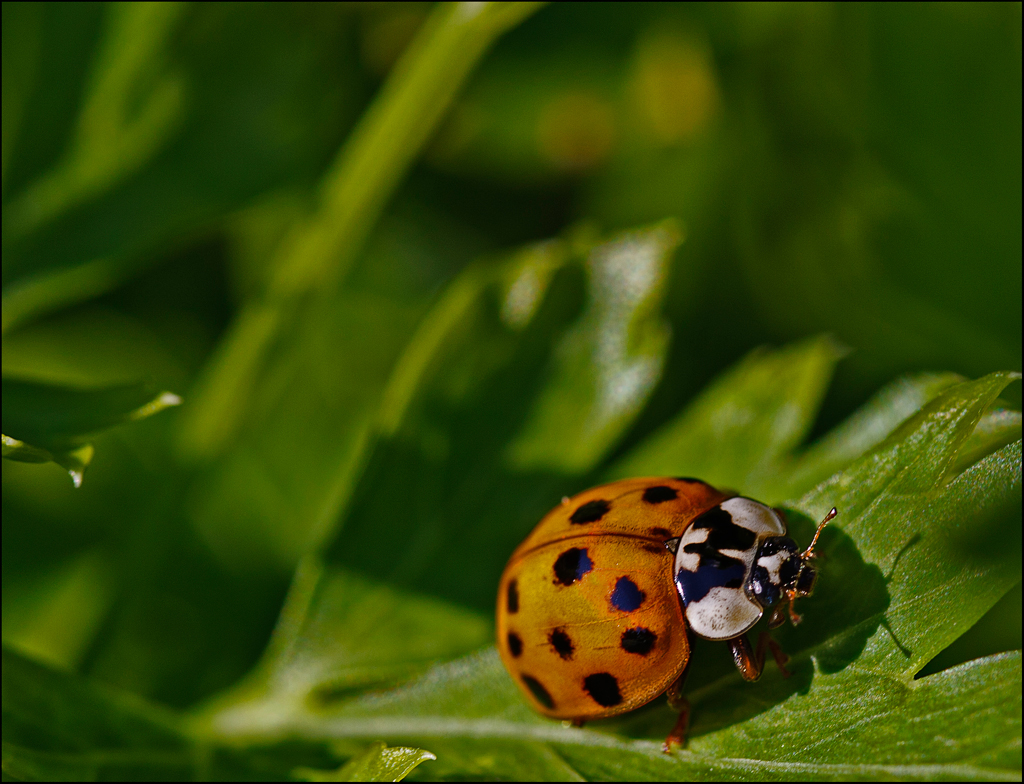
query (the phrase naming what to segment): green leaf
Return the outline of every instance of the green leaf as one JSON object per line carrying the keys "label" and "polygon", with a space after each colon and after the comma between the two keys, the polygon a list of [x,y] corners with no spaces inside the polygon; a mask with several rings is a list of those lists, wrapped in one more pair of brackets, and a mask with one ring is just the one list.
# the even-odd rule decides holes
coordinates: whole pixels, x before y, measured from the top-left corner
{"label": "green leaf", "polygon": [[830,338],[817,338],[782,349],[756,351],[716,381],[679,415],[607,472],[609,478],[667,475],[698,477],[719,487],[736,488],[753,497],[771,498],[769,491],[791,450],[800,444],[813,423],[836,362],[843,353]]}
{"label": "green leaf", "polygon": [[956,475],[984,456],[1013,441],[1021,439],[1022,417],[1021,412],[1007,409],[997,405],[983,415],[974,430],[961,448],[951,472]]}
{"label": "green leaf", "polygon": [[[812,519],[836,505],[843,521],[837,527],[855,543],[859,557],[885,575],[885,588],[872,598],[867,590],[860,591],[860,613],[865,624],[884,617],[888,634],[877,636],[859,655],[859,666],[881,667],[894,676],[911,677],[930,659],[971,626],[1020,579],[1019,563],[1005,553],[991,556],[967,545],[972,535],[982,534],[986,520],[1012,502],[1020,487],[1020,440],[1003,447],[948,481],[958,455],[1003,388],[1020,374],[998,373],[950,387],[850,468],[819,485],[793,506]],[[822,593],[828,581],[843,578],[838,568],[825,570]],[[851,643],[849,639],[834,641],[836,654]],[[825,544],[826,557],[830,548],[846,546]]]}
{"label": "green leaf", "polygon": [[3,652],[3,768],[5,776],[23,780],[125,780],[186,779],[192,776],[193,761],[189,742],[176,728],[173,716],[126,695],[100,690],[71,676],[44,668],[5,648]]}
{"label": "green leaf", "polygon": [[61,162],[5,207],[5,240],[27,235],[76,203],[102,191],[142,166],[167,140],[182,116],[183,86],[180,74],[167,73],[163,63],[167,44],[185,7],[177,2],[157,6],[111,5],[108,10],[107,29],[98,52],[74,136]]}
{"label": "green leaf", "polygon": [[76,486],[82,483],[82,473],[92,457],[93,447],[82,443],[88,436],[121,423],[145,418],[168,407],[180,404],[181,398],[169,392],[155,393],[151,386],[143,383],[113,386],[102,389],[84,390],[5,378],[2,383],[3,405],[3,458],[26,462],[54,461],[68,470]]}
{"label": "green leaf", "polygon": [[[555,350],[552,378],[534,403],[528,421],[508,446],[509,462],[520,470],[545,469],[577,474],[588,469],[602,456],[639,412],[662,373],[670,329],[659,313],[672,252],[682,239],[680,228],[670,221],[651,230],[625,235],[594,250],[587,261],[589,296],[586,308],[577,324],[562,336]],[[521,275],[510,289],[507,308],[516,307],[521,288],[535,286],[530,275]]]}
{"label": "green leaf", "polygon": [[20,570],[4,576],[3,643],[40,662],[64,670],[74,670],[80,663],[114,599],[115,587],[109,556],[97,547],[43,570]]}
{"label": "green leaf", "polygon": [[[660,752],[660,740],[672,725],[672,713],[661,701],[626,716],[589,725],[587,729],[564,728],[531,712],[492,649],[437,667],[403,687],[328,704],[307,699],[229,706],[208,715],[205,727],[217,737],[264,742],[293,734],[334,742],[383,738],[432,749],[439,759],[426,775],[534,778],[702,779],[706,778],[839,779],[1000,779],[1020,777],[1020,653],[990,657],[916,680],[914,676],[927,661],[970,626],[1019,580],[1019,558],[1004,548],[964,547],[964,531],[983,531],[987,520],[1020,495],[1021,441],[1002,446],[957,474],[958,458],[1004,387],[1018,375],[1005,373],[950,385],[844,470],[789,505],[793,535],[804,542],[824,510],[835,504],[841,514],[822,536],[820,580],[815,596],[802,604],[805,623],[775,632],[790,657],[791,679],[769,668],[758,684],[743,683],[718,645],[695,644],[688,696],[694,707],[689,747],[668,757]],[[765,393],[752,383],[743,398],[725,384],[717,387],[730,404],[750,411]],[[759,452],[748,444],[728,466],[764,466],[763,454],[779,454],[777,447]],[[788,442],[785,429],[758,421],[752,429],[773,444]],[[716,410],[710,393],[701,399],[706,410]],[[809,349],[790,352],[798,366]]]}
{"label": "green leaf", "polygon": [[219,454],[235,435],[247,406],[248,396],[277,337],[300,316],[305,298],[328,282],[342,279],[359,253],[388,200],[464,82],[493,41],[537,9],[537,3],[447,3],[436,6],[321,181],[315,212],[294,222],[271,264],[271,277],[264,295],[246,304],[231,327],[200,382],[193,407],[182,429],[181,452],[187,458],[200,461]]}
{"label": "green leaf", "polygon": [[[319,9],[312,18],[285,7],[238,10],[172,6],[149,8],[113,5],[87,12],[59,10],[43,14],[42,64],[31,88],[26,116],[43,127],[22,127],[12,147],[5,132],[3,144],[17,175],[5,179],[3,278],[3,331],[43,314],[111,290],[146,267],[167,258],[167,248],[176,248],[266,192],[288,187],[303,192],[338,144],[337,134],[350,127],[362,98],[358,75],[353,69],[326,66],[325,59],[339,55],[339,32],[353,26],[354,14],[339,8]],[[295,43],[280,33],[297,22],[311,32],[301,45],[303,57],[295,58]],[[38,162],[37,137],[59,146]],[[253,83],[260,83],[260,101],[251,101]],[[68,117],[52,108],[67,105]],[[216,46],[199,42],[216,39]]]}
{"label": "green leaf", "polygon": [[[647,335],[661,327],[661,315],[654,307],[678,236],[659,225],[597,243],[553,241],[526,248],[504,262],[470,267],[459,276],[425,319],[398,362],[383,396],[376,440],[369,445],[365,465],[323,551],[305,558],[294,582],[271,647],[256,675],[203,714],[231,715],[229,722],[244,726],[269,710],[283,715],[302,710],[311,699],[323,707],[344,703],[365,688],[391,686],[422,671],[432,663],[466,653],[490,640],[493,590],[508,553],[555,499],[583,480],[550,466],[565,440],[584,440],[607,410],[607,390],[599,376],[567,373],[562,345],[586,352],[598,351],[599,337],[611,335],[625,353],[617,359],[628,371],[630,334]],[[574,457],[580,472],[597,464],[654,386],[647,382],[628,407],[605,420],[603,433]],[[616,291],[608,285],[608,259],[645,266],[648,272],[632,296],[611,307]],[[551,399],[573,400],[577,410],[543,440],[534,424]],[[547,456],[548,468],[524,467],[509,447],[525,433],[535,457]],[[662,353],[637,356],[660,367]]]}
{"label": "green leaf", "polygon": [[[3,4],[3,375],[87,391],[152,377],[160,390],[191,390],[183,411],[91,437],[56,409],[38,418],[53,440],[5,429],[4,455],[18,461],[57,461],[79,481],[95,446],[100,458],[82,493],[51,467],[4,461],[3,778],[262,780],[371,776],[360,764],[428,750],[439,758],[411,770],[408,779],[637,779],[1020,778],[1020,652],[1020,627],[1020,392],[982,374],[1020,365],[1020,4],[953,6],[763,4],[553,5],[517,28],[534,4]],[[666,757],[659,744],[676,717],[663,701],[584,729],[560,726],[533,713],[493,649],[494,582],[513,546],[560,497],[630,472],[696,474],[784,508],[795,540],[805,545],[823,510],[838,502],[842,515],[823,532],[818,593],[799,605],[805,622],[777,633],[794,675],[741,682],[724,645],[694,639],[688,694],[694,707],[690,747]],[[585,226],[650,226],[671,215],[693,240],[669,267],[670,223],[597,243]],[[812,444],[807,435],[904,372],[945,368],[969,375],[913,375],[884,388],[851,419]],[[697,382],[769,336],[811,338],[800,345],[762,351],[706,389]],[[577,216],[585,227],[507,259],[494,249],[553,233]],[[827,331],[856,351],[821,405],[839,347],[815,336]],[[111,684],[193,712],[178,715],[106,687]],[[268,649],[270,625],[295,577]],[[617,253],[648,248],[619,266]]]}
{"label": "green leaf", "polygon": [[[177,2],[154,7],[111,5],[103,10],[105,28],[92,60],[78,118],[65,151],[55,165],[5,203],[3,231],[4,252],[3,331],[33,316],[106,291],[143,263],[139,258],[129,260],[117,253],[97,255],[74,262],[75,250],[52,253],[33,245],[33,234],[45,236],[48,224],[69,211],[99,196],[144,168],[182,125],[185,84],[181,73],[168,67],[168,44],[178,26],[184,6]],[[71,243],[82,243],[78,236]],[[9,143],[5,132],[5,150]]]}
{"label": "green leaf", "polygon": [[231,725],[245,726],[268,714],[292,714],[310,703],[326,710],[355,698],[366,690],[392,687],[424,671],[436,662],[451,659],[488,642],[491,636],[490,624],[479,615],[441,601],[403,591],[340,570],[322,566],[311,557],[300,565],[289,599],[263,663],[248,680],[206,708],[205,715],[217,715]]}
{"label": "green leaf", "polygon": [[420,300],[349,290],[307,309],[297,330],[287,336],[286,346],[268,366],[265,382],[252,392],[252,403],[234,448],[210,464],[197,481],[190,500],[190,520],[219,560],[236,571],[252,573],[270,569],[288,575],[330,523],[349,495],[391,369],[428,304]]}
{"label": "green leaf", "polygon": [[167,407],[180,404],[180,398],[169,392],[155,393],[146,383],[130,384],[92,390],[75,389],[13,379],[3,379],[2,390],[4,401],[3,430],[16,437],[43,445],[72,442],[88,435],[124,422],[145,418]]}
{"label": "green leaf", "polygon": [[127,693],[110,689],[79,677],[49,669],[4,646],[2,663],[3,741],[2,762],[4,778],[28,781],[286,780],[297,766],[326,767],[336,762],[337,756],[292,745],[256,754],[213,745],[188,733],[179,715]]}
{"label": "green leaf", "polygon": [[819,441],[802,452],[788,469],[780,474],[787,488],[783,497],[793,497],[801,494],[845,467],[882,441],[892,430],[942,391],[963,378],[955,374],[922,374],[897,380],[883,388],[844,422]]}
{"label": "green leaf", "polygon": [[377,781],[401,781],[422,762],[437,759],[431,752],[420,749],[403,747],[388,747],[382,742],[375,742],[364,752],[352,758],[336,771],[320,771],[302,767],[294,772],[294,776],[302,780],[318,782]]}
{"label": "green leaf", "polygon": [[[678,236],[660,224],[589,245],[584,239],[543,243],[519,253],[505,263],[471,267],[455,280],[422,325],[397,363],[381,404],[379,435],[368,447],[364,467],[324,554],[329,563],[491,614],[493,588],[507,555],[556,499],[580,486],[584,472],[594,469],[639,411],[660,374],[666,343],[655,336],[665,332],[657,305]],[[608,282],[631,267],[643,271],[628,298]],[[609,365],[595,373],[578,372],[586,358],[610,350]],[[616,379],[631,391],[625,398],[616,397]],[[387,531],[391,546],[380,547],[381,531]]]}
{"label": "green leaf", "polygon": [[[787,688],[787,698],[757,718],[709,735],[696,726],[688,749],[664,755],[660,739],[633,740],[601,730],[565,727],[537,716],[524,702],[493,650],[437,668],[422,679],[388,694],[366,696],[331,716],[288,717],[280,722],[268,714],[264,725],[249,728],[248,741],[290,732],[333,738],[399,737],[429,745],[439,759],[429,772],[439,777],[488,776],[504,779],[701,780],[731,779],[811,780],[863,779],[1013,780],[1019,767],[1021,660],[1019,652],[981,659],[905,685],[865,672],[833,683],[815,684],[805,697]],[[673,721],[668,709],[657,711],[663,736]],[[775,695],[764,695],[756,702],[762,711]],[[724,705],[720,712],[735,715],[736,705]],[[735,695],[719,694],[724,701]]]}
{"label": "green leaf", "polygon": [[82,473],[91,460],[94,452],[93,447],[89,444],[69,450],[64,451],[56,449],[52,452],[42,448],[33,446],[17,439],[3,435],[3,458],[20,462],[35,463],[54,462],[60,465],[70,472],[76,486],[80,486]]}

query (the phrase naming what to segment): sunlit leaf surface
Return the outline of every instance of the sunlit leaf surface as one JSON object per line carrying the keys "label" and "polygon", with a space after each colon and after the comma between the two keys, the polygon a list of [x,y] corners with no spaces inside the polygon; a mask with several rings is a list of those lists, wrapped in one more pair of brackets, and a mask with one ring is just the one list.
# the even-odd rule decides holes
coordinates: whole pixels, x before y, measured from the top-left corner
{"label": "sunlit leaf surface", "polygon": [[[292,736],[329,743],[341,754],[363,739],[432,750],[438,762],[415,775],[517,778],[730,778],[1013,779],[1020,755],[1020,654],[991,657],[915,681],[919,668],[984,613],[1018,579],[1014,556],[956,538],[966,528],[983,533],[985,521],[1020,492],[1020,441],[994,447],[962,472],[950,475],[959,454],[1013,374],[951,384],[846,469],[788,505],[797,538],[804,538],[824,505],[836,504],[842,512],[822,538],[823,568],[817,594],[804,604],[805,624],[782,632],[779,639],[792,657],[788,681],[771,668],[757,685],[743,683],[711,645],[697,645],[689,692],[695,715],[688,747],[668,757],[660,751],[660,738],[672,721],[671,712],[660,702],[628,716],[575,730],[534,715],[505,673],[493,649],[422,669],[483,642],[489,624],[456,604],[379,586],[327,562],[302,568],[261,676],[215,704],[187,730],[176,729],[174,719],[160,713],[161,741],[118,740],[138,754],[126,762],[114,755],[110,777],[122,777],[120,766],[189,766],[174,747],[196,743],[255,742],[274,745]],[[11,656],[5,662],[5,676],[20,687],[4,690],[5,704],[35,720],[36,703],[21,694],[28,681],[48,700],[77,700],[80,693],[116,722],[154,721],[149,708],[93,696],[91,688]],[[78,775],[99,763],[24,742],[5,741],[5,768],[29,777],[57,776],[62,764]],[[330,765],[299,766],[327,777]]]}
{"label": "sunlit leaf surface", "polygon": [[[1017,371],[1021,368],[1021,4],[89,4],[3,3],[3,771],[5,780],[416,780],[1021,779],[1021,413]],[[665,756],[660,744],[676,718],[663,699],[618,718],[568,728],[532,712],[493,649],[494,587],[511,550],[560,498],[607,481],[644,474],[692,475],[783,508],[799,544],[832,505],[840,514],[823,532],[817,592],[797,605],[805,620],[775,633],[791,659],[787,680],[770,663],[759,683],[742,682],[724,645],[694,639],[686,693],[694,708],[687,747]]]}
{"label": "sunlit leaf surface", "polygon": [[[1019,655],[1006,655],[917,680],[913,676],[932,657],[982,616],[1019,578],[1018,562],[1011,554],[963,545],[965,527],[977,531],[1020,493],[1020,441],[1001,446],[1000,437],[975,450],[986,455],[959,474],[950,475],[958,455],[1013,374],[995,374],[977,381],[941,384],[942,392],[909,391],[931,401],[882,439],[878,427],[860,437],[876,445],[800,499],[787,503],[796,537],[805,541],[815,520],[834,504],[841,514],[822,539],[823,568],[816,596],[804,604],[805,624],[778,634],[792,660],[790,680],[770,669],[757,685],[743,683],[735,671],[715,666],[714,646],[698,644],[689,681],[694,717],[688,749],[666,759],[656,739],[671,726],[671,713],[660,705],[582,730],[566,729],[531,714],[491,651],[438,667],[399,690],[361,697],[349,694],[334,702],[311,702],[310,662],[297,657],[274,675],[279,682],[303,683],[307,693],[246,694],[209,716],[213,731],[224,736],[276,738],[294,732],[331,739],[378,737],[432,748],[440,757],[436,775],[487,775],[560,778],[762,777],[779,778],[1011,778],[1019,760]],[[755,385],[729,385],[733,374],[694,404],[698,410],[742,409],[770,445],[781,428],[756,419],[778,417],[779,407]],[[759,469],[769,483],[764,454],[745,443],[742,450],[724,451],[734,477]],[[674,452],[648,466],[651,473],[664,473],[678,459],[701,460],[700,439],[674,424],[677,439],[696,454]],[[766,359],[773,374],[799,373],[815,349],[813,345]],[[322,579],[303,588],[311,618],[325,611]],[[291,644],[297,651],[324,637],[296,625],[278,631],[298,636]],[[972,732],[948,744],[943,733],[969,722]],[[875,402],[854,419],[874,423]],[[691,429],[708,427],[705,420],[682,414]],[[824,442],[841,442],[850,425]],[[639,454],[655,454],[652,446],[642,445]]]}
{"label": "sunlit leaf surface", "polygon": [[335,781],[400,781],[422,762],[437,759],[432,753],[420,749],[401,747],[388,747],[382,742],[375,742],[364,752],[355,756],[335,771],[319,771],[306,768],[297,769],[293,774],[302,780],[326,782]]}
{"label": "sunlit leaf surface", "polygon": [[841,352],[829,339],[817,339],[776,351],[754,353],[712,385],[682,413],[612,469],[612,477],[674,475],[699,477],[719,487],[742,488],[745,494],[768,499],[769,479],[778,476],[784,459],[807,435]]}

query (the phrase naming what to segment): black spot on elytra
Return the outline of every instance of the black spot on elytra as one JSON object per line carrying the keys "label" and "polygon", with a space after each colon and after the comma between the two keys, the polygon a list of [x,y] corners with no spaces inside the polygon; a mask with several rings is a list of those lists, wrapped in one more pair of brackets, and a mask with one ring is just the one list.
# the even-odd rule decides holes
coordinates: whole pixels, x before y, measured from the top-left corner
{"label": "black spot on elytra", "polygon": [[592,569],[593,565],[587,554],[587,549],[573,548],[562,553],[557,559],[554,565],[556,581],[566,586],[570,585],[584,576]]}
{"label": "black spot on elytra", "polygon": [[668,538],[672,537],[672,532],[667,529],[660,527],[653,527],[649,529],[649,532],[652,536]]}
{"label": "black spot on elytra", "polygon": [[737,559],[724,555],[720,552],[725,549],[743,551],[750,549],[757,539],[754,532],[733,523],[731,515],[720,506],[716,506],[695,519],[692,524],[693,528],[708,529],[709,533],[705,542],[691,543],[684,546],[684,552],[700,555],[700,567],[711,566],[721,569],[733,569],[738,563],[742,568],[742,562]]}
{"label": "black spot on elytra", "polygon": [[647,596],[629,577],[622,577],[618,579],[611,595],[611,604],[617,609],[626,612],[631,612],[639,608]]}
{"label": "black spot on elytra", "polygon": [[647,488],[644,492],[643,497],[644,501],[651,504],[658,504],[678,498],[678,492],[674,489],[668,486],[661,485]]}
{"label": "black spot on elytra", "polygon": [[653,543],[644,543],[642,547],[645,551],[654,554],[661,555],[667,551],[664,545],[660,545]]}
{"label": "black spot on elytra", "polygon": [[522,642],[518,635],[510,631],[507,636],[507,640],[508,648],[513,657],[519,657],[522,652]]}
{"label": "black spot on elytra", "polygon": [[574,649],[571,639],[565,631],[561,629],[556,629],[549,634],[549,641],[561,658],[564,660],[570,659]]}
{"label": "black spot on elytra", "polygon": [[606,514],[610,507],[609,501],[603,500],[593,500],[582,505],[569,517],[571,524],[583,524],[598,521]]}
{"label": "black spot on elytra", "polygon": [[657,634],[645,628],[639,627],[626,630],[621,637],[621,646],[626,652],[645,655],[652,649],[657,639]]}
{"label": "black spot on elytra", "polygon": [[548,709],[554,709],[554,702],[550,694],[540,682],[531,676],[525,674],[520,676],[522,681],[527,687],[538,701]]}
{"label": "black spot on elytra", "polygon": [[584,680],[584,688],[597,703],[604,707],[611,707],[621,703],[622,699],[616,678],[608,673],[598,673],[587,676]]}
{"label": "black spot on elytra", "polygon": [[518,612],[519,606],[519,599],[517,585],[517,580],[513,579],[508,583],[507,590],[507,611],[511,614]]}

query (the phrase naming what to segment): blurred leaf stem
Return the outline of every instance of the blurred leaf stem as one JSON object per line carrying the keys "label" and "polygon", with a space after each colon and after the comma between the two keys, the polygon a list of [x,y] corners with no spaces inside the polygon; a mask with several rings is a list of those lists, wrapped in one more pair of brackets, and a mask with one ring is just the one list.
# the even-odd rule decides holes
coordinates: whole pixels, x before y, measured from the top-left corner
{"label": "blurred leaf stem", "polygon": [[316,210],[293,226],[277,250],[268,287],[262,296],[244,305],[199,380],[180,432],[179,452],[184,459],[197,462],[214,457],[229,443],[244,417],[248,395],[278,334],[300,313],[302,300],[317,289],[330,288],[341,280],[361,248],[401,178],[424,145],[470,72],[494,40],[538,8],[536,3],[467,3],[440,4],[425,22],[322,180]]}
{"label": "blurred leaf stem", "polygon": [[[113,3],[106,10],[106,27],[83,101],[77,125],[64,155],[50,169],[4,206],[3,228],[5,252],[8,246],[33,234],[67,211],[108,190],[142,168],[176,132],[184,115],[186,91],[182,76],[167,64],[167,46],[183,14],[184,3]],[[111,290],[138,266],[134,259],[100,257],[81,264],[66,264],[13,281],[4,279],[2,329],[4,334],[27,320]],[[9,149],[13,148],[17,117],[4,137],[5,188]]]}
{"label": "blurred leaf stem", "polygon": [[65,154],[54,168],[34,183],[5,209],[4,233],[7,241],[29,234],[75,204],[80,203],[140,168],[169,137],[181,119],[185,88],[181,76],[166,68],[166,45],[185,9],[182,3],[110,4],[106,30],[72,141]]}

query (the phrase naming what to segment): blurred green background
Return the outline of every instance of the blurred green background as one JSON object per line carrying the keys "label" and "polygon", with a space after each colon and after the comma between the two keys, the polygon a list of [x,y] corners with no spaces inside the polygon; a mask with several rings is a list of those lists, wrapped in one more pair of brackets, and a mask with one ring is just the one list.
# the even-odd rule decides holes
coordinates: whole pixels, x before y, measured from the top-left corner
{"label": "blurred green background", "polygon": [[[439,116],[371,149],[366,170],[345,169],[345,144],[432,9],[420,4],[3,4],[3,377],[87,388],[144,380],[183,396],[185,405],[95,437],[96,454],[79,490],[58,466],[3,462],[3,632],[5,641],[35,657],[176,707],[191,707],[239,680],[263,653],[297,563],[348,503],[357,511],[372,502],[349,491],[361,472],[401,470],[401,454],[364,462],[367,440],[387,419],[409,340],[424,338],[424,319],[459,293],[449,285],[474,264],[485,274],[517,248],[559,236],[569,248],[662,220],[670,255],[649,295],[655,317],[645,339],[658,356],[621,427],[582,456],[522,436],[512,447],[516,461],[579,479],[595,476],[671,418],[707,383],[753,349],[829,332],[847,350],[809,439],[826,432],[888,381],[914,371],[951,371],[970,377],[1021,366],[1021,5],[556,4],[542,8],[496,40],[450,101],[439,91]],[[1021,645],[1020,585],[934,663],[932,669]],[[348,183],[382,183],[354,218],[331,213],[336,172]],[[538,495],[523,507],[550,505],[551,486],[525,469],[498,496]],[[503,554],[465,563],[484,591],[469,609],[486,610]],[[433,440],[424,428],[423,449],[452,450],[472,475],[472,446]],[[497,342],[460,366],[470,380],[486,377]],[[1005,521],[1004,538],[1020,548],[1020,507]],[[373,576],[392,579],[383,562],[352,564]],[[502,384],[535,368],[524,360]],[[541,427],[558,427],[558,402]],[[1004,395],[1019,410],[1019,383]],[[387,542],[393,531],[359,533]],[[383,175],[372,163],[395,159]]]}

